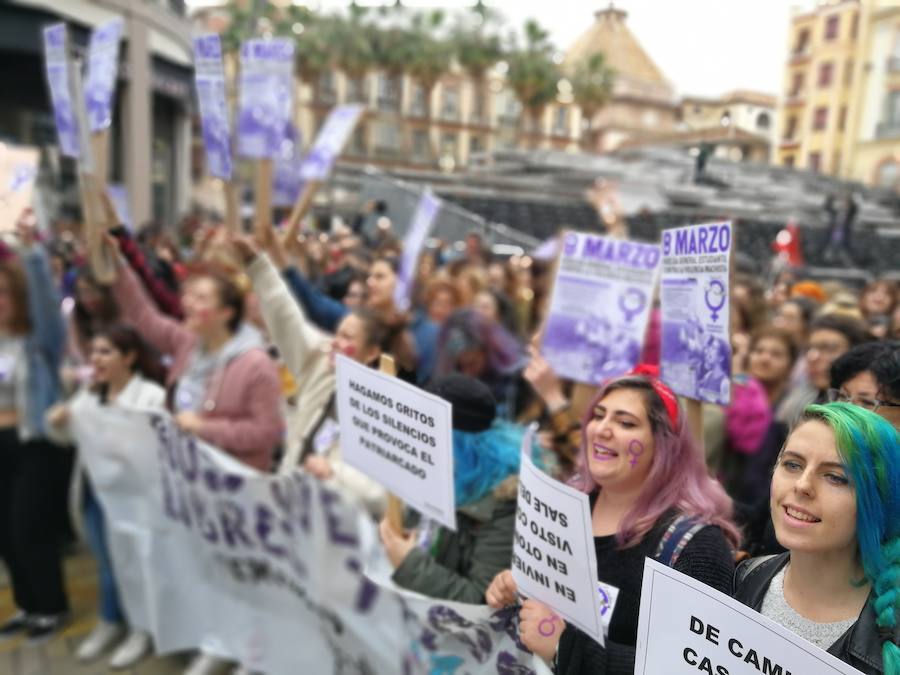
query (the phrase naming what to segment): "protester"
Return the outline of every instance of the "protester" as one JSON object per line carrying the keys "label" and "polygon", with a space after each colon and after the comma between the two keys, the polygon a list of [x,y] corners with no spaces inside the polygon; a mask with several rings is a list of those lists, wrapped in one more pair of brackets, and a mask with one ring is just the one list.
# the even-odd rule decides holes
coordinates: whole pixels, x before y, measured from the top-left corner
{"label": "protester", "polygon": [[385,490],[378,484],[342,460],[335,398],[335,354],[343,354],[360,363],[375,366],[385,344],[390,342],[389,331],[370,310],[359,308],[344,317],[339,324],[334,337],[327,336],[309,322],[274,265],[265,253],[260,253],[255,243],[247,238],[237,238],[234,243],[247,266],[247,272],[260,299],[260,308],[272,339],[297,383],[298,389],[296,395],[301,404],[289,421],[286,453],[281,463],[281,472],[289,472],[302,464],[305,470],[335,486],[343,492],[360,500],[374,517],[380,517],[385,507]]}
{"label": "protester", "polygon": [[[146,346],[135,328],[122,324],[114,324],[96,332],[91,342],[90,359],[93,370],[93,386],[81,390],[68,402],[54,405],[46,414],[48,433],[53,441],[63,445],[70,445],[69,425],[74,417],[89,418],[101,425],[105,409],[160,410],[165,407],[165,391],[162,387],[163,371],[157,355]],[[83,492],[83,517],[89,543],[98,565],[99,581],[99,622],[75,652],[79,660],[92,661],[121,640],[130,624],[119,597],[112,560],[108,545],[106,517],[89,479]],[[132,630],[110,658],[110,667],[118,669],[131,667],[148,654],[152,647],[151,635],[143,630]]]}
{"label": "protester", "polygon": [[496,403],[487,385],[459,373],[435,378],[427,390],[452,404],[454,485],[457,531],[425,522],[421,536],[414,532],[397,533],[387,519],[381,522],[380,531],[386,554],[395,569],[392,579],[399,585],[435,598],[478,604],[485,603],[485,592],[495,575],[509,565],[512,552],[522,428],[496,419]]}
{"label": "protester", "polygon": [[789,390],[790,378],[798,353],[796,342],[787,330],[771,326],[759,328],[751,337],[748,353],[747,373],[763,386],[773,411],[777,409]]}
{"label": "protester", "polygon": [[897,306],[900,293],[896,282],[885,279],[878,279],[866,285],[859,294],[859,306],[864,318],[873,334],[880,338],[886,337],[893,310]]}
{"label": "protester", "polygon": [[[674,393],[658,379],[654,369],[643,365],[633,374],[603,384],[583,423],[582,472],[572,480],[575,486],[590,496],[598,579],[620,590],[604,647],[571,625],[554,622],[564,629],[545,636],[538,628],[539,622],[553,616],[553,611],[533,600],[526,600],[521,609],[519,631],[522,642],[547,662],[553,661],[556,674],[597,673],[629,675],[634,671],[636,637],[644,557],[660,557],[664,544],[675,535],[680,555],[666,563],[720,591],[728,591],[733,569],[733,551],[741,538],[731,519],[731,503],[721,486],[710,478]],[[516,602],[516,587],[509,572],[502,572],[487,591],[488,604],[497,608]]]}
{"label": "protester", "polygon": [[897,497],[900,480],[900,440],[895,429],[880,417],[860,407],[844,403],[810,406],[791,434],[778,461],[772,483],[771,506],[776,536],[788,552],[744,562],[735,574],[734,597],[868,675],[895,675],[900,672],[900,627],[897,620],[900,609],[897,580],[900,557],[900,502]]}
{"label": "protester", "polygon": [[31,642],[41,642],[53,636],[66,623],[68,611],[58,539],[58,516],[53,510],[59,504],[52,479],[62,458],[61,450],[47,441],[44,413],[57,401],[60,392],[59,371],[65,346],[65,329],[55,285],[45,250],[35,240],[34,217],[27,212],[17,224],[19,258],[6,248],[0,261],[0,555],[6,565],[17,612],[0,626],[0,639],[25,633]]}
{"label": "protester", "polygon": [[867,409],[881,416],[900,430],[900,342],[875,342],[858,345],[834,361],[831,368],[831,387],[828,398],[832,401],[849,402]]}
{"label": "protester", "polygon": [[266,352],[259,332],[243,322],[244,296],[232,281],[221,273],[207,272],[194,275],[185,282],[181,302],[186,319],[182,323],[164,315],[156,308],[130,269],[120,264],[113,290],[124,318],[140,329],[149,344],[172,359],[166,382],[175,422],[181,429],[217,446],[246,464],[264,472],[272,470],[274,448],[281,438],[283,429],[280,387],[277,368]]}

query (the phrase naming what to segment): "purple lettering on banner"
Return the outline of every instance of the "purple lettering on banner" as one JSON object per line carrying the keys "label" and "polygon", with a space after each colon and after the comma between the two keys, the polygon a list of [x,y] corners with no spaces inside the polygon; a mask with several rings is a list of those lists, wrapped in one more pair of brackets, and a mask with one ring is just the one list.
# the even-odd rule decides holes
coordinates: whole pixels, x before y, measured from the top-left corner
{"label": "purple lettering on banner", "polygon": [[191,436],[184,434],[180,437],[179,450],[179,463],[182,475],[189,483],[193,483],[197,480],[199,469],[198,450],[195,439]]}
{"label": "purple lettering on banner", "polygon": [[264,551],[278,558],[283,558],[286,554],[285,548],[277,545],[270,540],[275,529],[275,517],[273,512],[265,504],[257,504],[255,509],[256,513],[256,534],[258,539],[262,545]]}
{"label": "purple lettering on banner", "polygon": [[379,594],[379,587],[368,579],[362,572],[362,566],[359,560],[355,558],[350,558],[346,560],[346,567],[357,575],[360,583],[354,606],[358,612],[365,613],[369,611],[373,606]]}
{"label": "purple lettering on banner", "polygon": [[208,517],[208,512],[206,503],[203,497],[194,490],[189,492],[194,516],[194,519],[203,538],[210,543],[217,543],[219,539],[218,532],[214,520]]}
{"label": "purple lettering on banner", "polygon": [[726,222],[680,227],[663,233],[663,273],[661,299],[662,315],[661,378],[678,394],[696,400],[725,405],[730,402],[731,367],[729,279],[732,241],[732,225]]}
{"label": "purple lettering on banner", "polygon": [[546,324],[541,352],[559,376],[593,384],[629,371],[639,362],[661,258],[659,246],[583,233],[570,232],[565,235]]}
{"label": "purple lettering on banner", "polygon": [[337,493],[323,485],[320,488],[320,503],[324,512],[327,530],[332,543],[342,545],[356,547],[360,543],[353,528],[349,531],[341,529],[343,514],[334,512],[334,504],[343,505],[342,501]]}
{"label": "purple lettering on banner", "polygon": [[226,83],[222,59],[222,51],[220,38],[217,34],[201,35],[194,38],[195,84],[202,129],[202,135],[209,174],[226,181],[231,180],[233,171],[231,147],[231,136],[226,91]]}
{"label": "purple lettering on banner", "polygon": [[112,120],[112,113],[111,109],[118,68],[119,46],[125,22],[120,18],[116,18],[95,28],[91,34],[88,53],[88,69],[84,92],[89,128],[90,132],[98,132],[110,127]]}
{"label": "purple lettering on banner", "polygon": [[294,41],[286,38],[249,40],[241,45],[241,67],[238,124],[238,151],[241,156],[260,159],[276,157],[284,140],[293,110],[294,74]]}
{"label": "purple lettering on banner", "polygon": [[442,202],[429,191],[425,191],[421,196],[408,231],[404,239],[403,250],[398,270],[393,301],[400,310],[404,311],[409,308],[410,300],[409,295],[415,275],[417,261],[428,234],[434,224],[442,206]]}
{"label": "purple lettering on banner", "polygon": [[54,114],[54,119],[61,153],[67,157],[80,158],[80,148],[78,119],[73,106],[73,98],[71,86],[72,66],[68,57],[68,46],[66,24],[55,24],[44,29],[45,70]]}
{"label": "purple lettering on banner", "polygon": [[219,501],[217,504],[218,515],[223,537],[226,544],[232,548],[239,545],[251,550],[255,549],[251,539],[247,534],[245,529],[246,521],[244,511],[237,503],[230,501]]}

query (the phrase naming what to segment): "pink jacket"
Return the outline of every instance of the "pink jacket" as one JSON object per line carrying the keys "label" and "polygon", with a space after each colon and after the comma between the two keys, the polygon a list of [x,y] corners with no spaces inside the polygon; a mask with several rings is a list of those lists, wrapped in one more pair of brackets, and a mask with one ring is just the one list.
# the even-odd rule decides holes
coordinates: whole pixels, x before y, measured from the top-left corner
{"label": "pink jacket", "polygon": [[[282,414],[281,387],[276,365],[262,349],[250,349],[231,360],[212,375],[201,412],[204,426],[196,433],[198,437],[216,446],[248,465],[265,472],[271,471],[273,450],[282,437],[284,426]],[[180,323],[159,311],[131,269],[121,266],[113,290],[124,318],[138,328],[144,338],[160,352],[172,358],[166,384],[170,388],[185,371],[197,342],[197,336]]]}

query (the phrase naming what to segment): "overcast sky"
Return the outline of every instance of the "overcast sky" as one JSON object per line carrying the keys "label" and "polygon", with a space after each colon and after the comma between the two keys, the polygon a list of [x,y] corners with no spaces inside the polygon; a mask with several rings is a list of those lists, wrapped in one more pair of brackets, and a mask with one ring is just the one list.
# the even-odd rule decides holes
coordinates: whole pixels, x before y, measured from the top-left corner
{"label": "overcast sky", "polygon": [[[616,0],[616,6],[628,12],[627,23],[640,42],[680,94],[716,96],[735,89],[750,89],[776,95],[781,91],[791,7],[797,5],[808,5],[816,0]],[[527,18],[535,18],[549,30],[557,47],[564,50],[591,24],[594,11],[608,6],[608,0],[488,0],[487,4],[501,11],[510,27],[520,27]],[[472,0],[403,0],[406,6],[466,7],[472,5]],[[300,4],[317,5],[328,8],[346,6],[346,0],[311,0]],[[360,0],[360,5],[393,4],[370,0]],[[205,0],[189,0],[189,4],[203,5]]]}

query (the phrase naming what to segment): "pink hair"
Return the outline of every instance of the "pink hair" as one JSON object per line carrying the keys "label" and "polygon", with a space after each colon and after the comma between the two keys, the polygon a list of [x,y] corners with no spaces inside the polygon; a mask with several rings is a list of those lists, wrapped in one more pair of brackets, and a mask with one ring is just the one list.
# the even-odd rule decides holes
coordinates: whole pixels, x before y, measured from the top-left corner
{"label": "pink hair", "polygon": [[616,389],[634,389],[642,392],[654,437],[654,453],[652,463],[643,488],[632,508],[623,517],[616,536],[620,546],[626,548],[638,544],[668,510],[675,509],[685,515],[719,527],[734,547],[738,547],[741,539],[740,531],[732,520],[732,501],[719,483],[709,475],[703,456],[687,424],[684,410],[679,403],[678,428],[673,430],[662,401],[652,387],[648,378],[643,376],[626,376],[604,383],[588,408],[582,422],[582,441],[579,459],[580,471],[569,481],[576,489],[589,494],[598,488],[589,471],[586,428],[592,417],[595,406],[610,392]]}

